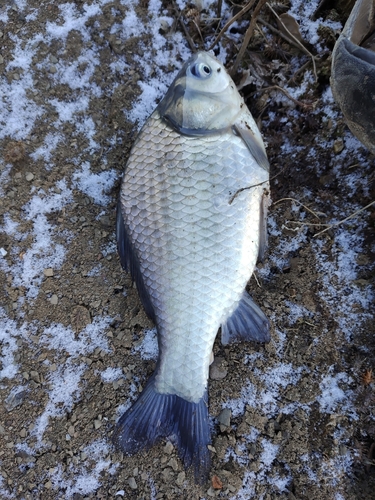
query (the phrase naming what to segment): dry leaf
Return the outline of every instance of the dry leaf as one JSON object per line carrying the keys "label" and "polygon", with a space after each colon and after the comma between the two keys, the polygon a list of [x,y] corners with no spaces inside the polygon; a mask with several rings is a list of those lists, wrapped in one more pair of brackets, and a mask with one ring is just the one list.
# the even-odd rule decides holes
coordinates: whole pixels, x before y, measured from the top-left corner
{"label": "dry leaf", "polygon": [[222,489],[223,485],[221,480],[220,479],[217,475],[214,475],[212,478],[212,487],[217,490]]}
{"label": "dry leaf", "polygon": [[287,13],[284,13],[279,16],[280,20],[278,18],[277,21],[278,27],[281,32],[287,37],[291,39],[290,33],[302,44],[304,43],[298,24],[294,17]]}
{"label": "dry leaf", "polygon": [[362,376],[362,382],[365,386],[369,385],[374,381],[373,376],[372,369],[368,369]]}

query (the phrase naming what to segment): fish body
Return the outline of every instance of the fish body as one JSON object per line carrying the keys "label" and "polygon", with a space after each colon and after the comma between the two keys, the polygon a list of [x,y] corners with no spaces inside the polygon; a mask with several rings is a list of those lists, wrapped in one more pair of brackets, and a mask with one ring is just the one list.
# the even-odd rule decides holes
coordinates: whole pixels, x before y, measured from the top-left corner
{"label": "fish body", "polygon": [[132,273],[146,311],[156,324],[158,334],[159,354],[156,370],[137,402],[120,418],[113,440],[126,452],[131,453],[150,446],[160,437],[173,436],[186,467],[194,463],[197,480],[205,480],[209,466],[208,445],[210,441],[207,405],[207,379],[213,344],[220,325],[224,344],[236,339],[269,340],[269,323],[245,291],[246,284],[255,266],[259,254],[263,255],[266,245],[266,215],[269,173],[264,146],[255,122],[221,63],[209,54],[202,52],[192,57],[183,67],[166,95],[143,127],[132,149],[126,168],[120,194],[117,224],[118,248],[123,266]]}

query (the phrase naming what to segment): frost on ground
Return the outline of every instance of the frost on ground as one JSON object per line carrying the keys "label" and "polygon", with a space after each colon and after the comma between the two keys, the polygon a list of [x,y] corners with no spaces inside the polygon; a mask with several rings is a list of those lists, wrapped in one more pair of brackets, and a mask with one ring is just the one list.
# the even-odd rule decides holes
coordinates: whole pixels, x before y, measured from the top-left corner
{"label": "frost on ground", "polygon": [[[260,118],[272,170],[272,200],[269,218],[270,252],[249,283],[250,291],[272,322],[272,341],[266,346],[252,345],[214,346],[214,354],[225,367],[221,377],[209,381],[213,465],[210,479],[216,474],[224,487],[195,486],[191,472],[185,471],[169,440],[133,457],[124,457],[112,448],[111,435],[115,422],[136,398],[155,367],[158,352],[155,326],[147,319],[130,278],[122,270],[116,254],[115,227],[116,198],[123,169],[135,136],[191,52],[174,6],[162,1],[111,0],[59,1],[43,5],[33,0],[15,0],[0,7],[1,54],[0,67],[0,278],[0,482],[0,498],[195,498],[352,500],[373,494],[374,481],[369,452],[375,436],[373,381],[363,386],[363,374],[374,368],[373,285],[374,232],[372,210],[360,212],[344,223],[340,222],[373,200],[373,159],[346,128],[328,85],[329,55],[342,23],[326,14],[312,20],[319,1],[292,0],[289,12],[299,24],[302,37],[320,60],[317,85],[308,57],[281,41],[263,24],[259,23],[244,59],[243,93],[255,116]],[[216,2],[201,1],[202,12],[181,0],[176,2],[186,28],[199,48],[207,48],[233,13],[230,4],[222,2],[222,18],[218,25]],[[216,46],[217,57],[230,67],[251,18],[238,20]],[[217,420],[222,410],[231,410],[228,427]],[[276,28],[275,20],[265,7],[261,15]],[[273,86],[279,85],[305,108]],[[306,63],[306,68],[299,77],[293,75]]]}

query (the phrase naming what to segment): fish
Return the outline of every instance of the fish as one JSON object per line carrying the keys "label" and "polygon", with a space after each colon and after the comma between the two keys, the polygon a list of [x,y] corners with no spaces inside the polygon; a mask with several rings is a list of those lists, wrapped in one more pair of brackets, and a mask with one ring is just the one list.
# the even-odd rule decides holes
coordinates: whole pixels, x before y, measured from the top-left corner
{"label": "fish", "polygon": [[186,469],[193,466],[195,481],[203,484],[209,476],[211,461],[208,446],[211,442],[207,392],[209,369],[215,339],[220,327],[222,345],[238,340],[268,342],[270,338],[270,322],[245,289],[258,260],[262,260],[267,246],[267,209],[270,202],[269,187],[269,162],[258,127],[222,63],[208,52],[197,52],[184,64],[163,98],[142,128],[133,145],[126,165],[118,200],[116,230],[118,251],[123,268],[130,273],[136,284],[143,307],[156,326],[159,352],[155,370],[137,400],[120,418],[113,433],[114,445],[128,455],[150,447],[163,438],[169,438],[175,445]]}

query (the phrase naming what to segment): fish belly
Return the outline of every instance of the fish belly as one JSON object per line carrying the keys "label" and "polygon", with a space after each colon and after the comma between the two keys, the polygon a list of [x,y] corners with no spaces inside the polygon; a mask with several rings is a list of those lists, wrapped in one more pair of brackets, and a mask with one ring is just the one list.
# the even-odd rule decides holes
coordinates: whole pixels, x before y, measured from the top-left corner
{"label": "fish belly", "polygon": [[[205,393],[211,351],[219,327],[235,309],[256,263],[259,245],[259,224],[261,199],[269,175],[255,161],[241,139],[230,132],[197,137],[183,136],[171,129],[155,111],[141,132],[129,158],[121,192],[122,212],[126,230],[137,258],[142,276],[154,310],[159,338],[159,361],[155,376],[155,388],[159,393],[177,395],[190,402],[197,403]],[[231,201],[237,190],[254,186],[242,191]]]}

